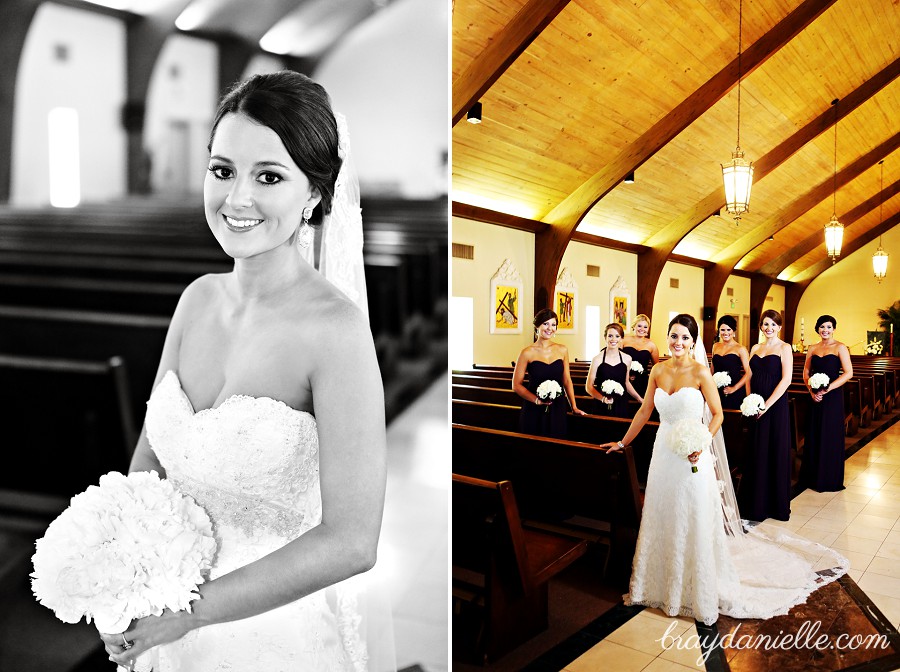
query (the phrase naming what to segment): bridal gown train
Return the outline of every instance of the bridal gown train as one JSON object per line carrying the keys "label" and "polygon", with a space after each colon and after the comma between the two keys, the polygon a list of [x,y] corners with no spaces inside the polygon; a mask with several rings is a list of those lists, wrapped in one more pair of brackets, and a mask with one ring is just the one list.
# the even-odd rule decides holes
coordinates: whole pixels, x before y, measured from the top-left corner
{"label": "bridal gown train", "polygon": [[[721,499],[710,450],[703,451],[697,463],[698,473],[692,473],[690,462],[669,449],[674,422],[685,419],[702,419],[705,400],[699,388],[681,388],[670,395],[657,387],[654,400],[660,420],[649,469],[641,524],[626,603],[657,607],[672,616],[683,614],[708,624],[715,622],[720,613],[739,618],[766,618],[786,613],[793,606],[804,602],[810,593],[846,572],[848,561],[824,546],[776,531],[767,533],[756,528],[736,539],[725,534]],[[823,558],[822,564],[836,569],[818,574],[812,568]]]}
{"label": "bridal gown train", "polygon": [[[170,481],[183,493],[189,495],[209,513],[219,547],[210,576],[211,580],[269,554],[319,524],[322,518],[317,428],[314,416],[291,408],[277,400],[233,394],[216,408],[195,412],[174,371],[168,371],[151,396],[146,417],[147,436]],[[155,672],[263,671],[276,672],[368,670],[370,651],[362,628],[363,612],[357,577],[258,616],[196,629],[177,642],[156,648]]]}

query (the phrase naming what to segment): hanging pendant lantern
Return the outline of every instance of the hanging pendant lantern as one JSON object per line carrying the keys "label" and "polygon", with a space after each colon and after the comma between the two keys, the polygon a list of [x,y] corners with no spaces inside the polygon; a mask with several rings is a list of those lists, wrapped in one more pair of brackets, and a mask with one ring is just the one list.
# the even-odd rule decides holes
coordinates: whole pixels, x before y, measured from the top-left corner
{"label": "hanging pendant lantern", "polygon": [[833,265],[836,261],[836,257],[840,257],[844,227],[838,219],[836,213],[836,181],[837,159],[837,128],[838,124],[837,111],[838,98],[832,101],[835,111],[834,136],[834,157],[833,180],[833,214],[831,219],[825,226],[825,236],[826,250],[828,255],[831,259]]}
{"label": "hanging pendant lantern", "polygon": [[[879,245],[872,259],[874,276],[880,285],[886,275],[888,262],[888,253],[883,250],[881,235],[879,235]],[[879,226],[884,222],[883,215],[883,204],[884,200],[883,185],[883,160],[878,162],[881,166],[881,202],[879,208]]]}
{"label": "hanging pendant lantern", "polygon": [[741,62],[742,44],[742,2],[739,2],[739,11],[738,87],[737,134],[737,143],[730,162],[725,164],[721,164],[725,191],[727,212],[733,215],[736,224],[740,223],[741,214],[749,211],[749,206],[753,175],[752,161],[745,160],[740,144],[740,117],[742,66]]}

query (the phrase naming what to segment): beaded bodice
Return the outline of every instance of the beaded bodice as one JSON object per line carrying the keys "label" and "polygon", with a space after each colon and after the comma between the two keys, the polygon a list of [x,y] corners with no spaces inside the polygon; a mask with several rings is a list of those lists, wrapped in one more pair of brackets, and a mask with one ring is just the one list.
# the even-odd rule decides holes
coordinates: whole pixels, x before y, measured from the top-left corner
{"label": "beaded bodice", "polygon": [[271,398],[234,395],[215,408],[195,412],[174,371],[168,371],[151,396],[146,417],[148,439],[168,477],[179,490],[193,497],[209,514],[216,528],[225,525],[238,529],[250,538],[263,535],[293,539],[321,522],[321,497],[318,474],[318,438],[315,417]]}

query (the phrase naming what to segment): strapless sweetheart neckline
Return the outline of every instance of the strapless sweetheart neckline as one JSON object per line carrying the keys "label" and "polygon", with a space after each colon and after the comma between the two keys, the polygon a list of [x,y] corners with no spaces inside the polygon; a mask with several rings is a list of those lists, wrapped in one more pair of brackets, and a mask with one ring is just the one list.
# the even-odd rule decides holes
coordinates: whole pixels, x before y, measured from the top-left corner
{"label": "strapless sweetheart neckline", "polygon": [[691,388],[687,386],[680,388],[671,393],[666,392],[664,389],[657,387],[657,391],[663,392],[666,396],[671,397],[675,395],[684,390],[694,390],[702,395],[702,391],[698,388]]}
{"label": "strapless sweetheart neckline", "polygon": [[169,377],[174,381],[174,385],[181,397],[185,402],[191,413],[195,417],[203,415],[216,413],[228,405],[244,400],[256,402],[270,403],[284,408],[292,412],[306,416],[314,421],[315,417],[310,413],[306,411],[302,411],[289,406],[285,402],[266,396],[262,396],[256,397],[251,395],[241,394],[232,394],[225,399],[217,406],[197,411],[184,389],[176,371],[172,370],[168,370],[165,375],[161,384]]}

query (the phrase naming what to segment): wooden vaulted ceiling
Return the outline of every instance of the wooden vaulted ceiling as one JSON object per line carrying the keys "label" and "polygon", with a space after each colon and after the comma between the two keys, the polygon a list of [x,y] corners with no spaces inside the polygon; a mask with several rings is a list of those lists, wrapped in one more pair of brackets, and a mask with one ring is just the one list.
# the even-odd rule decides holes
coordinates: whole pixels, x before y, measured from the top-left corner
{"label": "wooden vaulted ceiling", "polygon": [[[707,305],[715,305],[727,276],[734,270],[805,285],[824,268],[824,225],[835,211],[845,227],[843,257],[900,222],[900,0],[743,0],[741,69],[738,64],[739,0],[455,0],[453,11],[453,194],[455,205],[468,204],[543,222],[536,251],[536,287],[553,281],[566,244],[576,230],[635,245],[639,255],[639,283],[651,281],[639,294],[639,307],[647,307],[666,259],[692,257],[706,267]],[[741,72],[740,145],[756,168],[750,210],[737,225],[725,212],[720,163],[729,160],[737,141],[738,73]],[[483,103],[483,124],[458,123],[474,101]],[[835,120],[837,124],[837,193],[833,191]],[[633,170],[635,184],[621,182]],[[553,265],[543,278],[540,263]]]}

